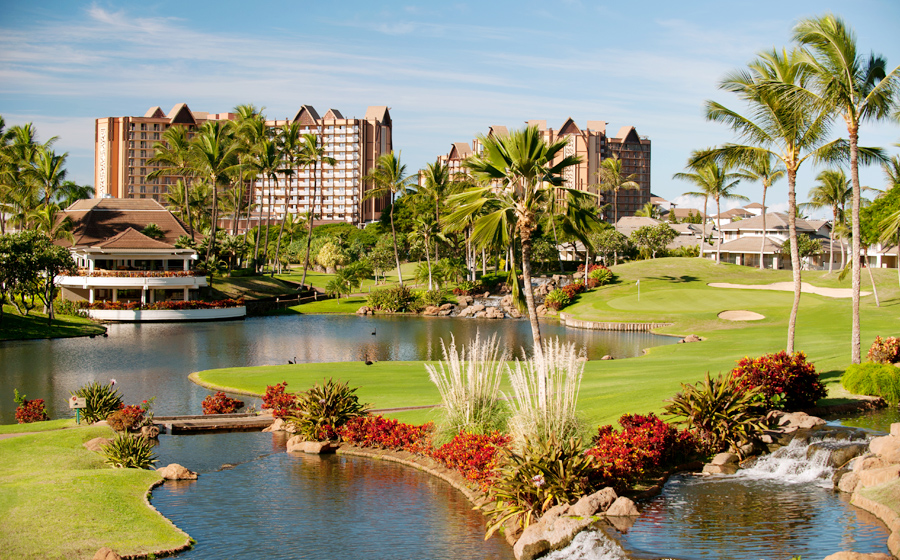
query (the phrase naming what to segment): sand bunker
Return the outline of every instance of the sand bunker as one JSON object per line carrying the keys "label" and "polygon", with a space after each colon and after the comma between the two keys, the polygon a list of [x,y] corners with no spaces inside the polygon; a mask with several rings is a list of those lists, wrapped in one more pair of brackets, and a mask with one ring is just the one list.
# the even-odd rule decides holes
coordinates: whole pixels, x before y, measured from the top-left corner
{"label": "sand bunker", "polygon": [[[777,283],[762,285],[749,285],[726,283],[709,283],[709,287],[760,290],[793,291],[793,282],[779,282]],[[833,298],[852,298],[852,290],[849,288],[832,288],[816,287],[802,281],[801,286],[801,292],[815,294]],[[859,295],[864,296],[871,295],[871,292],[867,292],[861,291]]]}
{"label": "sand bunker", "polygon": [[752,321],[765,319],[765,316],[755,312],[744,310],[728,310],[717,314],[720,319],[732,321]]}

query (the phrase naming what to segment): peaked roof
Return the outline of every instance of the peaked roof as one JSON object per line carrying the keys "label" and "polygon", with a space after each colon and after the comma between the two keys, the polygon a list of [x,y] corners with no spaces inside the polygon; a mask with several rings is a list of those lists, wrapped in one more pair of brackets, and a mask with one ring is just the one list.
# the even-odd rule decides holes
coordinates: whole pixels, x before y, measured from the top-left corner
{"label": "peaked roof", "polygon": [[452,144],[451,150],[449,154],[449,159],[463,159],[467,157],[473,153],[473,152],[468,143],[464,142],[457,142]]}
{"label": "peaked roof", "polygon": [[750,209],[762,209],[764,208],[762,204],[754,202],[747,205],[743,208]]}
{"label": "peaked roof", "polygon": [[155,106],[148,109],[144,116],[146,118],[165,118],[166,116],[165,114],[159,106]]}
{"label": "peaked roof", "polygon": [[606,135],[606,128],[607,122],[603,121],[597,121],[587,120],[587,129],[591,131],[600,133]]}
{"label": "peaked roof", "polygon": [[129,227],[120,233],[93,246],[97,248],[110,249],[174,249],[173,245],[158,241],[136,230],[132,227]]}
{"label": "peaked roof", "polygon": [[386,106],[368,106],[365,116],[365,119],[369,120],[373,119],[386,125],[391,125],[391,118],[389,112],[389,108]]}
{"label": "peaked roof", "polygon": [[[73,247],[95,247],[112,240],[129,229],[133,229],[139,236],[141,231],[149,224],[155,224],[162,230],[163,236],[158,240],[150,240],[156,243],[162,243],[169,249],[181,235],[190,235],[186,226],[169,211],[153,199],[131,199],[101,198],[76,201],[61,213],[60,219],[71,218],[73,225],[72,231],[74,239]],[[123,242],[131,242],[135,239],[133,235],[128,235]],[[69,241],[60,240],[56,242],[63,246],[69,246]],[[197,233],[196,239],[202,237]]]}
{"label": "peaked roof", "polygon": [[546,120],[527,120],[525,122],[527,127],[536,126],[538,130],[543,131],[547,129]]}
{"label": "peaked roof", "polygon": [[500,125],[494,125],[489,127],[488,136],[505,137],[509,135],[509,132],[506,126]]}
{"label": "peaked roof", "polygon": [[171,109],[167,116],[171,123],[186,124],[196,124],[196,120],[188,107],[185,103],[179,103]]}
{"label": "peaked roof", "polygon": [[569,117],[563,124],[558,132],[558,136],[569,134],[581,134],[583,133],[571,117]]}
{"label": "peaked roof", "polygon": [[640,142],[640,138],[636,131],[635,126],[622,126],[619,130],[615,138],[619,139],[623,143],[627,141]]}
{"label": "peaked roof", "polygon": [[304,125],[315,125],[320,118],[315,109],[310,105],[302,105],[300,109],[297,112],[292,120]]}
{"label": "peaked roof", "polygon": [[[722,224],[721,231],[737,231],[741,230],[748,231],[762,231],[762,216],[756,216],[727,224]],[[785,232],[789,229],[788,222],[788,214],[780,212],[766,213],[766,228],[767,232]],[[798,218],[796,221],[796,226],[799,232],[811,232],[817,229],[804,219]]]}
{"label": "peaked roof", "polygon": [[331,108],[325,115],[323,119],[332,119],[330,120],[344,119],[343,115],[341,114],[339,110]]}

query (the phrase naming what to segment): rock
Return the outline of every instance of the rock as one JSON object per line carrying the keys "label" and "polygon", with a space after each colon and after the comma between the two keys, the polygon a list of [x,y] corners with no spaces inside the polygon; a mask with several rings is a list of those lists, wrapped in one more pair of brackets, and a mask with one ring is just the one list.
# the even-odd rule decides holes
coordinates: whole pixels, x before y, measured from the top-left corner
{"label": "rock", "polygon": [[262,430],[264,432],[273,432],[282,431],[290,433],[296,433],[297,428],[295,424],[288,422],[280,418],[276,418],[270,426]]}
{"label": "rock", "polygon": [[892,556],[881,553],[862,553],[847,551],[842,551],[830,555],[824,558],[824,560],[892,560]]}
{"label": "rock", "polygon": [[440,316],[446,317],[447,316],[451,316],[453,312],[453,310],[452,309],[448,309],[446,310],[442,310],[437,314]]}
{"label": "rock", "polygon": [[474,300],[472,296],[458,296],[457,301],[460,309],[463,309],[472,304]]}
{"label": "rock", "polygon": [[892,423],[890,429],[890,435],[896,437],[900,437],[900,423]]}
{"label": "rock", "polygon": [[155,426],[142,426],[140,432],[142,437],[150,439],[155,439],[159,437],[160,431],[159,427]]}
{"label": "rock", "polygon": [[640,513],[631,499],[624,497],[618,497],[609,508],[605,512],[608,517],[620,517],[639,516]]}
{"label": "rock", "polygon": [[854,472],[859,473],[866,470],[878,469],[889,466],[889,462],[883,458],[875,456],[869,456],[858,459],[855,463],[853,469]]}
{"label": "rock", "polygon": [[321,454],[334,453],[338,447],[330,442],[305,441],[301,436],[294,436],[288,440],[286,444],[287,452],[301,452],[311,454]]}
{"label": "rock", "polygon": [[165,480],[195,480],[198,478],[198,474],[189,470],[181,465],[176,463],[172,463],[162,468],[156,470]]}
{"label": "rock", "polygon": [[614,357],[610,355],[607,354],[602,357],[601,360],[614,360]]}
{"label": "rock", "polygon": [[541,304],[541,305],[537,306],[536,311],[539,316],[544,316],[553,311],[545,305]]}
{"label": "rock", "polygon": [[737,465],[739,462],[739,458],[736,454],[730,453],[718,453],[712,460],[709,464],[712,465]]}
{"label": "rock", "polygon": [[425,309],[422,313],[423,316],[437,316],[441,310],[438,306],[430,305],[425,307]]}
{"label": "rock", "polygon": [[690,334],[682,339],[680,342],[683,343],[687,343],[700,342],[701,338],[695,334]]}
{"label": "rock", "polygon": [[865,488],[879,485],[900,478],[900,465],[890,465],[881,468],[865,470],[857,473],[859,477],[861,486]]}
{"label": "rock", "polygon": [[860,442],[838,445],[832,442],[817,442],[810,445],[807,449],[807,458],[810,459],[818,452],[828,452],[828,465],[837,468],[842,466],[855,457],[865,453],[868,449],[868,444],[864,442]]}
{"label": "rock", "polygon": [[849,472],[840,477],[837,487],[841,492],[852,493],[856,491],[860,482],[860,478],[858,474],[853,472]]}
{"label": "rock", "polygon": [[98,452],[102,452],[102,447],[108,444],[113,440],[109,438],[98,437],[90,440],[84,443],[84,447],[91,451]]}
{"label": "rock", "polygon": [[121,560],[121,556],[111,549],[107,547],[102,547],[94,555],[92,560]]}
{"label": "rock", "polygon": [[565,515],[571,506],[564,504],[555,506],[546,512],[537,523],[533,523],[526,528],[514,546],[514,553],[517,560],[531,560],[543,555],[549,551],[558,550],[567,546],[576,535],[593,522],[591,517],[577,517]]}
{"label": "rock", "polygon": [[583,271],[578,271],[573,274],[573,279],[577,280],[580,279],[584,278],[585,274],[585,272]]}
{"label": "rock", "polygon": [[454,304],[450,303],[446,303],[444,304],[443,304],[439,307],[441,311],[445,311],[449,310],[451,311],[455,309],[456,307]]}
{"label": "rock", "polygon": [[770,411],[766,420],[773,421],[780,427],[800,429],[810,429],[827,424],[824,420],[815,416],[811,416],[803,412],[786,413],[781,411]]}
{"label": "rock", "polygon": [[738,469],[736,465],[731,465],[727,464],[721,465],[705,464],[701,473],[706,475],[719,474],[731,475],[736,473]]}
{"label": "rock", "polygon": [[615,490],[611,487],[607,487],[590,495],[584,496],[569,509],[568,513],[575,516],[586,517],[592,516],[598,512],[604,512],[614,503],[617,498]]}
{"label": "rock", "polygon": [[356,314],[363,315],[374,315],[374,310],[373,310],[367,306],[361,306],[356,312]]}
{"label": "rock", "polygon": [[623,534],[628,532],[636,522],[637,518],[633,516],[627,517],[608,517],[607,520],[616,530]]}
{"label": "rock", "polygon": [[884,436],[872,439],[869,443],[869,448],[871,452],[879,456],[892,463],[900,463],[900,438],[892,436]]}
{"label": "rock", "polygon": [[511,318],[515,318],[517,319],[522,317],[522,314],[514,306],[506,309],[507,312]]}

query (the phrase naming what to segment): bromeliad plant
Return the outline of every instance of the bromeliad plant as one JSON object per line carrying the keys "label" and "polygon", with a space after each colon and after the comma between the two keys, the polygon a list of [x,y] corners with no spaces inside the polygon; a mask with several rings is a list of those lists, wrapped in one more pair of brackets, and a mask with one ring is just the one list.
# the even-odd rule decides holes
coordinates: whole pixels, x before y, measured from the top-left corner
{"label": "bromeliad plant", "polygon": [[20,395],[16,389],[14,389],[14,400],[17,406],[15,413],[16,422],[20,424],[50,420],[46,412],[44,399],[36,399],[28,400],[24,394]]}
{"label": "bromeliad plant", "polygon": [[133,468],[148,469],[156,461],[156,457],[153,453],[153,443],[147,438],[130,434],[126,432],[119,432],[110,443],[101,447],[106,463],[115,468]]}
{"label": "bromeliad plant", "polygon": [[113,378],[108,384],[103,385],[95,381],[84,386],[72,394],[78,397],[85,398],[86,406],[81,412],[86,422],[91,423],[104,420],[111,414],[123,408],[122,396],[115,387],[116,382]]}
{"label": "bromeliad plant", "polygon": [[504,449],[505,456],[493,482],[487,491],[488,502],[478,508],[484,511],[488,518],[487,539],[499,528],[513,524],[525,529],[553,506],[568,503],[596,489],[595,478],[596,472],[593,458],[583,452],[582,441],[575,437],[559,441],[552,435],[545,439],[527,439],[521,451]]}
{"label": "bromeliad plant", "polygon": [[337,382],[332,379],[327,379],[321,386],[317,384],[305,392],[299,394],[297,398],[297,414],[286,419],[297,427],[298,433],[308,440],[332,440],[337,439],[339,429],[350,420],[368,414],[368,405],[360,403],[356,394],[357,388],[350,388],[347,383]]}
{"label": "bromeliad plant", "polygon": [[480,339],[480,333],[476,332],[476,338],[466,347],[458,349],[452,334],[449,349],[441,339],[443,360],[435,365],[426,365],[430,380],[436,385],[441,395],[448,430],[454,434],[464,431],[472,433],[488,433],[501,427],[503,420],[503,409],[499,401],[499,386],[506,359],[506,352],[501,352],[499,342],[496,334],[485,340]]}
{"label": "bromeliad plant", "polygon": [[685,425],[698,439],[705,452],[709,454],[724,450],[729,447],[739,451],[740,446],[752,440],[763,428],[760,419],[762,411],[758,405],[758,395],[755,389],[741,390],[736,378],[729,374],[721,375],[713,380],[707,372],[705,380],[695,384],[681,384],[682,391],[669,400],[669,404],[664,407],[665,414],[675,419],[676,423]]}

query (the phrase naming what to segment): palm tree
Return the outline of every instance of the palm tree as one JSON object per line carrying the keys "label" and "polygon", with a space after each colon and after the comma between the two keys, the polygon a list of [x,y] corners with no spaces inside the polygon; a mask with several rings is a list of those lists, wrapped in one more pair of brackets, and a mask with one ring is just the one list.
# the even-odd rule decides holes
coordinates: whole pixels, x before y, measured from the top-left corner
{"label": "palm tree", "polygon": [[794,29],[794,40],[811,50],[803,51],[802,59],[812,78],[808,90],[814,92],[821,107],[830,114],[842,117],[846,124],[849,138],[850,173],[853,193],[852,198],[851,234],[852,298],[851,362],[856,364],[861,361],[859,308],[860,300],[860,245],[859,212],[861,201],[861,189],[858,172],[860,149],[858,145],[859,126],[863,122],[889,119],[894,108],[894,97],[900,84],[900,65],[888,73],[886,59],[872,53],[868,58],[858,52],[855,34],[839,17],[829,13],[823,16],[801,20]]}
{"label": "palm tree", "polygon": [[648,201],[638,210],[636,211],[634,215],[640,217],[645,217],[655,219],[660,219],[660,209],[655,205],[652,202]]}
{"label": "palm tree", "polygon": [[61,204],[62,209],[68,208],[72,204],[78,200],[89,199],[93,197],[94,189],[91,185],[79,185],[72,181],[64,181],[57,193],[57,199]]}
{"label": "palm tree", "polygon": [[[302,148],[302,134],[299,122],[285,122],[277,139],[281,150],[283,160],[286,166],[282,171],[288,180],[288,184],[285,193],[285,201],[282,220],[277,240],[274,261],[278,265],[282,238],[288,216],[288,196],[293,193],[293,178],[298,172],[297,165]],[[274,276],[274,266],[270,275]]]}
{"label": "palm tree", "polygon": [[[244,236],[245,246],[250,228],[250,215],[254,206],[252,194],[252,184],[260,171],[254,160],[259,145],[267,133],[265,117],[261,114],[262,108],[258,108],[251,104],[243,104],[234,108],[238,118],[233,122],[235,129],[235,138],[238,145],[237,151],[238,159],[238,192],[235,219],[231,233],[236,236],[239,226],[241,205],[246,197],[247,200],[247,215]],[[249,196],[244,196],[244,187],[245,181],[250,181]]]}
{"label": "palm tree", "polygon": [[220,121],[207,121],[201,127],[192,144],[192,162],[198,174],[206,179],[212,192],[211,232],[209,238],[206,257],[207,263],[215,253],[216,234],[218,215],[218,188],[227,181],[227,175],[236,167],[235,152],[237,145],[234,140],[234,133],[231,126],[227,126]]}
{"label": "palm tree", "polygon": [[154,143],[153,148],[155,152],[154,156],[149,159],[148,163],[162,165],[147,175],[149,180],[155,179],[161,176],[170,176],[179,177],[183,199],[178,205],[183,202],[184,208],[183,216],[187,217],[190,234],[194,238],[194,228],[190,204],[190,191],[189,175],[193,171],[189,160],[190,156],[191,143],[185,126],[172,126],[162,134],[162,141]]}
{"label": "palm tree", "polygon": [[60,219],[62,210],[58,204],[52,202],[41,206],[32,211],[29,216],[29,222],[33,224],[34,229],[45,234],[53,241],[60,239],[68,240],[70,243],[74,243],[74,237],[71,231],[74,224],[69,216]]}
{"label": "palm tree", "polygon": [[336,160],[332,157],[325,155],[325,145],[319,143],[319,135],[311,133],[302,135],[300,153],[298,159],[299,166],[312,169],[311,177],[312,185],[312,191],[307,219],[308,223],[307,244],[301,285],[304,286],[308,269],[312,236],[315,218],[315,206],[317,198],[317,169],[319,164],[336,165]]}
{"label": "palm tree", "polygon": [[374,169],[362,179],[372,182],[373,188],[365,194],[364,200],[390,195],[392,200],[389,214],[391,226],[394,251],[399,283],[402,288],[403,281],[399,257],[394,220],[394,210],[396,199],[403,196],[412,187],[414,178],[406,176],[406,166],[401,164],[399,155],[392,152],[379,156],[376,162]]}
{"label": "palm tree", "polygon": [[413,230],[408,236],[414,240],[422,239],[424,243],[428,273],[428,291],[433,290],[433,277],[432,262],[430,252],[430,242],[441,235],[439,227],[436,221],[431,216],[425,215],[421,215],[414,218]]}
{"label": "palm tree", "polygon": [[[428,163],[422,173],[423,181],[414,195],[417,199],[426,200],[434,207],[434,220],[436,224],[441,224],[441,210],[445,203],[447,197],[457,191],[458,183],[451,176],[449,168],[443,164],[439,159],[432,163]],[[438,243],[435,243],[435,251],[434,256],[435,260],[439,260]]]}
{"label": "palm tree", "polygon": [[852,187],[842,168],[841,169],[823,170],[817,177],[818,185],[812,188],[808,194],[809,202],[800,206],[811,209],[830,208],[833,214],[832,229],[829,235],[831,247],[830,253],[829,272],[832,272],[834,233],[834,226],[839,222],[845,222],[845,209],[847,202],[852,200]]}
{"label": "palm tree", "polygon": [[[463,163],[477,179],[485,182],[500,181],[503,185],[496,189],[490,186],[474,187],[450,198],[450,202],[458,204],[457,208],[447,219],[450,223],[462,221],[477,213],[485,206],[496,205],[493,210],[479,217],[474,223],[472,238],[476,245],[483,247],[494,245],[509,246],[512,232],[521,244],[525,305],[528,313],[533,336],[535,357],[543,363],[543,348],[531,281],[531,264],[532,238],[541,216],[547,213],[555,188],[563,184],[562,174],[565,169],[579,163],[580,157],[565,156],[554,162],[566,145],[566,139],[547,145],[537,127],[531,126],[500,137],[494,136],[478,137],[484,148],[480,155],[469,158]],[[510,277],[513,282],[514,294],[518,292],[518,280],[513,267]],[[564,189],[577,197],[585,194],[572,189]]]}
{"label": "palm tree", "polygon": [[[267,249],[269,242],[274,193],[278,178],[278,173],[282,171],[282,154],[273,138],[265,137],[259,146],[259,150],[257,154],[257,164],[259,168],[259,172],[263,176],[264,184],[268,183],[268,196],[267,213],[265,233],[265,244],[264,255],[268,254]],[[260,234],[262,228],[260,224],[257,229],[256,242],[254,249],[254,260],[258,263],[258,255],[260,239]]]}
{"label": "palm tree", "polygon": [[765,268],[764,257],[765,244],[767,235],[766,198],[768,188],[785,175],[785,170],[783,166],[776,163],[776,159],[772,155],[767,153],[761,157],[750,161],[736,173],[737,175],[751,181],[757,181],[761,183],[763,187],[762,200],[762,213],[761,213],[763,233],[760,248],[759,267],[761,270]]}
{"label": "palm tree", "polygon": [[706,103],[706,119],[728,125],[745,144],[731,143],[696,155],[691,164],[699,164],[706,159],[714,159],[733,166],[749,166],[761,158],[772,156],[784,165],[788,181],[788,216],[794,296],[789,322],[786,350],[792,354],[801,290],[801,265],[797,242],[796,221],[797,208],[796,195],[796,179],[798,170],[805,161],[831,159],[839,150],[839,141],[824,144],[829,128],[829,116],[803,97],[788,101],[770,89],[771,84],[795,85],[804,86],[809,80],[799,51],[774,51],[761,53],[745,70],[731,73],[720,84],[719,88],[736,93],[741,100],[749,104],[751,111],[748,117],[712,101]]}
{"label": "palm tree", "polygon": [[600,168],[598,172],[599,184],[599,190],[603,192],[612,192],[614,199],[613,203],[614,215],[613,226],[618,222],[618,207],[617,198],[619,190],[640,190],[640,184],[635,181],[636,174],[622,175],[622,162],[616,153],[611,157],[603,160],[600,164]]}
{"label": "palm tree", "polygon": [[[714,160],[707,160],[703,162],[692,166],[694,173],[675,173],[672,178],[685,180],[693,183],[698,187],[699,191],[683,193],[687,196],[702,196],[706,198],[712,197],[716,204],[717,214],[716,218],[717,226],[716,263],[720,264],[720,251],[722,238],[721,227],[721,200],[750,200],[746,197],[735,193],[734,190],[740,182],[739,175],[727,172],[726,168],[717,164]],[[693,152],[692,159],[696,158],[699,152]]]}
{"label": "palm tree", "polygon": [[47,146],[37,146],[32,164],[25,172],[27,177],[31,178],[39,189],[43,196],[42,204],[47,205],[62,186],[66,178],[67,172],[65,168],[65,161],[68,153],[58,154]]}

